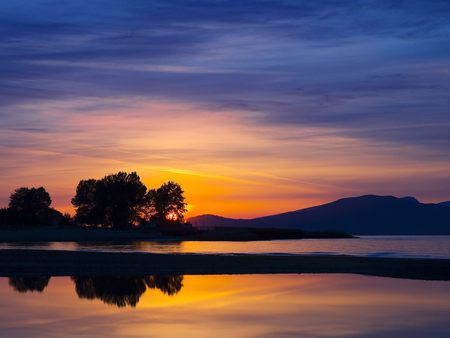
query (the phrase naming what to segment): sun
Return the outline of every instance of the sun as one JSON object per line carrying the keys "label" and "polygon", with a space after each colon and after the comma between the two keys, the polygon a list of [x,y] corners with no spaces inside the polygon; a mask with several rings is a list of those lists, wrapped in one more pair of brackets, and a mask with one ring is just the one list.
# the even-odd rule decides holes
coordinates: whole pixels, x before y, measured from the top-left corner
{"label": "sun", "polygon": [[178,219],[178,215],[174,212],[171,212],[166,215],[166,219],[172,221],[176,221]]}

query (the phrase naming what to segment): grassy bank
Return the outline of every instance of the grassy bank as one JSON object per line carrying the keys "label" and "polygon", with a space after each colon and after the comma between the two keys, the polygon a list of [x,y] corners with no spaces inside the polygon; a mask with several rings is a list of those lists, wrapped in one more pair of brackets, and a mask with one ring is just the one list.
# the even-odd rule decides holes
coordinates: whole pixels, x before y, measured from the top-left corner
{"label": "grassy bank", "polygon": [[162,233],[154,229],[136,229],[122,230],[103,228],[61,227],[47,227],[9,228],[5,227],[0,230],[0,242],[119,242],[142,241],[181,241],[185,240],[198,241],[243,241],[262,240],[285,239],[322,238],[350,238],[353,236],[343,233],[334,233],[330,232],[314,233],[307,233],[300,230],[284,229],[229,228],[223,228],[199,230],[168,230]]}
{"label": "grassy bank", "polygon": [[170,274],[264,274],[287,273],[349,273],[400,278],[431,280],[450,280],[450,260],[442,259],[411,259],[389,258],[342,256],[292,256],[234,255],[157,254],[135,253],[108,253],[32,250],[0,250],[0,276],[66,276],[89,275],[147,275]]}

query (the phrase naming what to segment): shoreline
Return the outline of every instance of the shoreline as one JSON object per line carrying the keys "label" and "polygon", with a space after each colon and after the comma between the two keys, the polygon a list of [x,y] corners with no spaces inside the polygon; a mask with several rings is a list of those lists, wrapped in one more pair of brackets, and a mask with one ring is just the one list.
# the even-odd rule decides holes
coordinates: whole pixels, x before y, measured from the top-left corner
{"label": "shoreline", "polygon": [[227,255],[207,254],[164,254],[142,253],[119,253],[34,250],[2,249],[0,253],[0,277],[29,276],[124,276],[181,274],[186,275],[239,274],[328,273],[345,273],[375,276],[413,279],[450,281],[450,259],[389,258],[349,256],[344,255],[336,256],[296,256],[284,255],[270,256],[254,254]]}
{"label": "shoreline", "polygon": [[27,242],[31,243],[50,242],[89,242],[94,243],[117,242],[138,242],[142,241],[163,242],[200,241],[250,241],[271,240],[294,239],[323,239],[356,238],[356,237],[343,233],[333,232],[322,232],[310,233],[299,230],[285,229],[234,228],[219,228],[210,230],[196,229],[194,232],[185,234],[174,231],[165,233],[161,233],[155,229],[147,229],[143,230],[137,229],[113,229],[70,227],[33,227],[31,228],[0,228],[0,243],[8,243]]}

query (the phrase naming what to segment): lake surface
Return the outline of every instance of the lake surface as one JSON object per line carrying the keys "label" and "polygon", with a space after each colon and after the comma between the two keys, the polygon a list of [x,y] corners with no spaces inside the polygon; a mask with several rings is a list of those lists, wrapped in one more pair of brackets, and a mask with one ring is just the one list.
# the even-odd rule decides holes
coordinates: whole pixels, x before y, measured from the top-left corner
{"label": "lake surface", "polygon": [[44,243],[0,243],[0,249],[37,249],[91,251],[116,252],[176,253],[221,254],[239,254],[243,253],[274,254],[315,254],[320,255],[327,254],[336,255],[341,254],[362,256],[431,258],[450,258],[450,236],[365,236],[360,238],[350,239],[318,239],[284,240],[241,242],[206,242],[199,241],[169,242],[142,242],[105,244],[93,243],[60,242]]}
{"label": "lake surface", "polygon": [[21,337],[193,337],[197,338],[208,337],[366,337],[450,337],[450,282],[422,281],[351,275],[311,275],[241,275],[185,276],[109,277],[80,277],[0,278],[0,337]]}

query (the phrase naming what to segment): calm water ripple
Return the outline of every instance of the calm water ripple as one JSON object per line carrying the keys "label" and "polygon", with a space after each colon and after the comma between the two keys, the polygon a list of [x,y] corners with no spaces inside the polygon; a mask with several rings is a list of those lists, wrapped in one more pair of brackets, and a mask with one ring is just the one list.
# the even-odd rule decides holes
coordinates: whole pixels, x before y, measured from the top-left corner
{"label": "calm water ripple", "polygon": [[350,239],[319,239],[285,240],[240,242],[195,241],[173,242],[149,242],[111,243],[87,243],[65,242],[33,243],[0,243],[0,249],[35,249],[81,251],[94,252],[136,252],[149,253],[178,254],[190,253],[201,254],[257,254],[278,255],[282,254],[299,255],[350,255],[372,257],[431,258],[450,259],[450,236],[365,236],[360,238]]}

